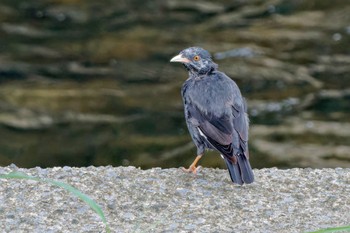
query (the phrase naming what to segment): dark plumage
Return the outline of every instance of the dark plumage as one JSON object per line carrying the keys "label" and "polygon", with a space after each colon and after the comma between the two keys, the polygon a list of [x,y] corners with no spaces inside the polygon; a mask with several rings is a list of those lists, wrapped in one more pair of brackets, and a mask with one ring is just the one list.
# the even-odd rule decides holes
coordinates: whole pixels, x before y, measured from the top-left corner
{"label": "dark plumage", "polygon": [[214,149],[220,152],[227,165],[232,181],[237,184],[250,183],[254,182],[254,176],[249,162],[248,141],[248,134],[249,122],[245,102],[238,87],[235,82],[223,73],[217,70],[218,66],[212,60],[209,52],[201,48],[195,47],[190,47],[180,52],[180,54],[171,59],[171,62],[181,62],[189,72],[189,77],[183,85],[181,91],[183,99],[185,116],[188,129],[197,148],[197,157],[190,167],[187,171],[196,173],[196,164],[204,153],[205,149]]}

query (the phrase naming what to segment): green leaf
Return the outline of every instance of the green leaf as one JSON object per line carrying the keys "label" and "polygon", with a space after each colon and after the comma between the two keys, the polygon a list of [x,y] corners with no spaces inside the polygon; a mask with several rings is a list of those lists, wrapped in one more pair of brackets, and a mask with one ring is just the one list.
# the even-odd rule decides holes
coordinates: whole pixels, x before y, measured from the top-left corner
{"label": "green leaf", "polygon": [[72,186],[68,184],[50,179],[42,179],[37,177],[25,175],[27,174],[20,172],[11,172],[7,174],[0,174],[0,178],[11,179],[21,179],[32,180],[40,182],[42,182],[54,185],[63,188],[72,194],[73,194],[90,206],[90,208],[94,210],[100,217],[102,221],[105,225],[106,232],[110,233],[110,229],[104,214],[102,210],[96,202],[94,201],[89,197]]}
{"label": "green leaf", "polygon": [[310,233],[326,233],[341,232],[350,232],[350,224],[349,226],[345,226],[332,228],[328,228],[315,231],[311,232],[307,232]]}

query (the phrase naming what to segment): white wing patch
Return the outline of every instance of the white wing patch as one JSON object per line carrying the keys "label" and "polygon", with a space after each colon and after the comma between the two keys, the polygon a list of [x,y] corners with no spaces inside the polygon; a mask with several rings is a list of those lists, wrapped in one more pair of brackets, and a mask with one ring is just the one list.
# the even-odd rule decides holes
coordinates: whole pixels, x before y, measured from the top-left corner
{"label": "white wing patch", "polygon": [[203,133],[199,127],[197,127],[198,130],[200,135],[206,139],[207,141],[207,138],[205,134]]}

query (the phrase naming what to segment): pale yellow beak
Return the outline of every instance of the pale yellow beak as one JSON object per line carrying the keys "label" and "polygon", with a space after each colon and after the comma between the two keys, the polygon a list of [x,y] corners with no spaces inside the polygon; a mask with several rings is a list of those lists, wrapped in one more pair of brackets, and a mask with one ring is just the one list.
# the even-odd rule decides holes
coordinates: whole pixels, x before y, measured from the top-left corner
{"label": "pale yellow beak", "polygon": [[177,62],[186,63],[190,63],[190,60],[182,56],[182,54],[180,54],[176,56],[171,59],[170,62]]}

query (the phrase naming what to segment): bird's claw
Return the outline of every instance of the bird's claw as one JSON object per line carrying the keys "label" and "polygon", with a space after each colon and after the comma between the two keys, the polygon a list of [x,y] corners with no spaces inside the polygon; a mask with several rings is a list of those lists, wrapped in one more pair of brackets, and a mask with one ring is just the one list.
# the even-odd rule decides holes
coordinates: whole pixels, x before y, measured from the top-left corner
{"label": "bird's claw", "polygon": [[186,169],[187,168],[181,167],[181,169],[185,172],[190,173],[197,174],[197,172],[203,167],[199,166],[198,167],[194,166],[190,166],[190,167]]}

